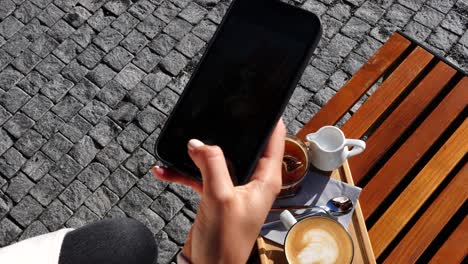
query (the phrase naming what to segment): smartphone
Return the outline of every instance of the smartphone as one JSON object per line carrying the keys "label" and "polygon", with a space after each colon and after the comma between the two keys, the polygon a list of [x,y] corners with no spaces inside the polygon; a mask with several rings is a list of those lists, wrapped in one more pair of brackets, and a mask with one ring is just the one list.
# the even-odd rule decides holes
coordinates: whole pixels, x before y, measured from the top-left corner
{"label": "smartphone", "polygon": [[201,180],[200,172],[191,160],[187,152],[187,142],[193,138],[198,139],[209,145],[218,145],[223,151],[232,180],[237,185],[247,183],[259,158],[262,154],[272,132],[287,104],[321,36],[321,23],[315,14],[275,0],[234,0],[223,19],[162,130],[155,147],[155,153],[162,162],[190,177]]}

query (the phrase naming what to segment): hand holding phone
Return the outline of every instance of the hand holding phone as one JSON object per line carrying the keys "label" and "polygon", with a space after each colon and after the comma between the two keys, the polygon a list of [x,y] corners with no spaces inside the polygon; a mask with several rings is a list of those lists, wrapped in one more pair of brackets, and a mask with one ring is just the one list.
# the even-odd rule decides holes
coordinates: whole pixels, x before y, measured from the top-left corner
{"label": "hand holding phone", "polygon": [[319,19],[314,14],[275,0],[234,0],[185,89],[161,133],[157,142],[155,152],[164,163],[190,177],[202,180],[200,172],[190,158],[186,151],[186,143],[194,137],[209,145],[217,145],[223,150],[230,174],[235,184],[244,184],[248,181],[275,125],[287,105],[288,101],[320,38],[321,30]]}

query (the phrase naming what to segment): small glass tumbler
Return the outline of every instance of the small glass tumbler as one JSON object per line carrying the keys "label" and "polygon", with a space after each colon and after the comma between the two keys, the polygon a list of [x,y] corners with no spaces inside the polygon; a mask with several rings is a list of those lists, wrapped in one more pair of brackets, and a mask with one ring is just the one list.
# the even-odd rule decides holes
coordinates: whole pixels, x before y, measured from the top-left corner
{"label": "small glass tumbler", "polygon": [[289,197],[296,195],[300,188],[301,183],[305,177],[308,171],[309,167],[309,153],[308,148],[302,140],[295,136],[287,135],[285,142],[285,149],[283,158],[282,171],[282,186],[281,191],[278,198],[282,198]]}

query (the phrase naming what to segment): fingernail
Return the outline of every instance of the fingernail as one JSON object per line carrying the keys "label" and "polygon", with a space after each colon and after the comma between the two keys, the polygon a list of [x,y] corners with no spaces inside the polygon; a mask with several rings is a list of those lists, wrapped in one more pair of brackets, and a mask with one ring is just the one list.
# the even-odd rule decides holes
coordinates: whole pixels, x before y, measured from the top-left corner
{"label": "fingernail", "polygon": [[156,174],[160,175],[164,173],[164,169],[161,167],[157,165],[153,167],[153,168],[156,173]]}
{"label": "fingernail", "polygon": [[189,150],[193,150],[199,147],[204,146],[204,143],[201,141],[196,139],[192,139],[190,140],[189,140],[188,144],[188,148]]}

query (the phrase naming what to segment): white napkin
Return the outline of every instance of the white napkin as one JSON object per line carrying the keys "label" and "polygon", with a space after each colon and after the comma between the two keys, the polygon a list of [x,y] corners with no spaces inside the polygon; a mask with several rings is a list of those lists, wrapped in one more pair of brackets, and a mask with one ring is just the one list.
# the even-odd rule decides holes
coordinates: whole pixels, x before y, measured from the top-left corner
{"label": "white napkin", "polygon": [[[354,205],[357,203],[361,188],[339,181],[312,171],[309,171],[302,183],[302,186],[299,192],[296,196],[289,198],[281,198],[276,200],[273,207],[300,205],[324,206],[331,198],[339,196],[346,196],[350,198]],[[281,223],[263,229],[260,234],[266,238],[283,245],[287,231]],[[346,228],[347,228],[351,220],[354,209],[351,212],[345,215],[337,217],[337,220]],[[279,215],[281,211],[276,212],[270,212],[266,220],[266,223],[272,221],[279,220]],[[307,211],[303,210],[297,210],[293,212],[300,214]]]}

